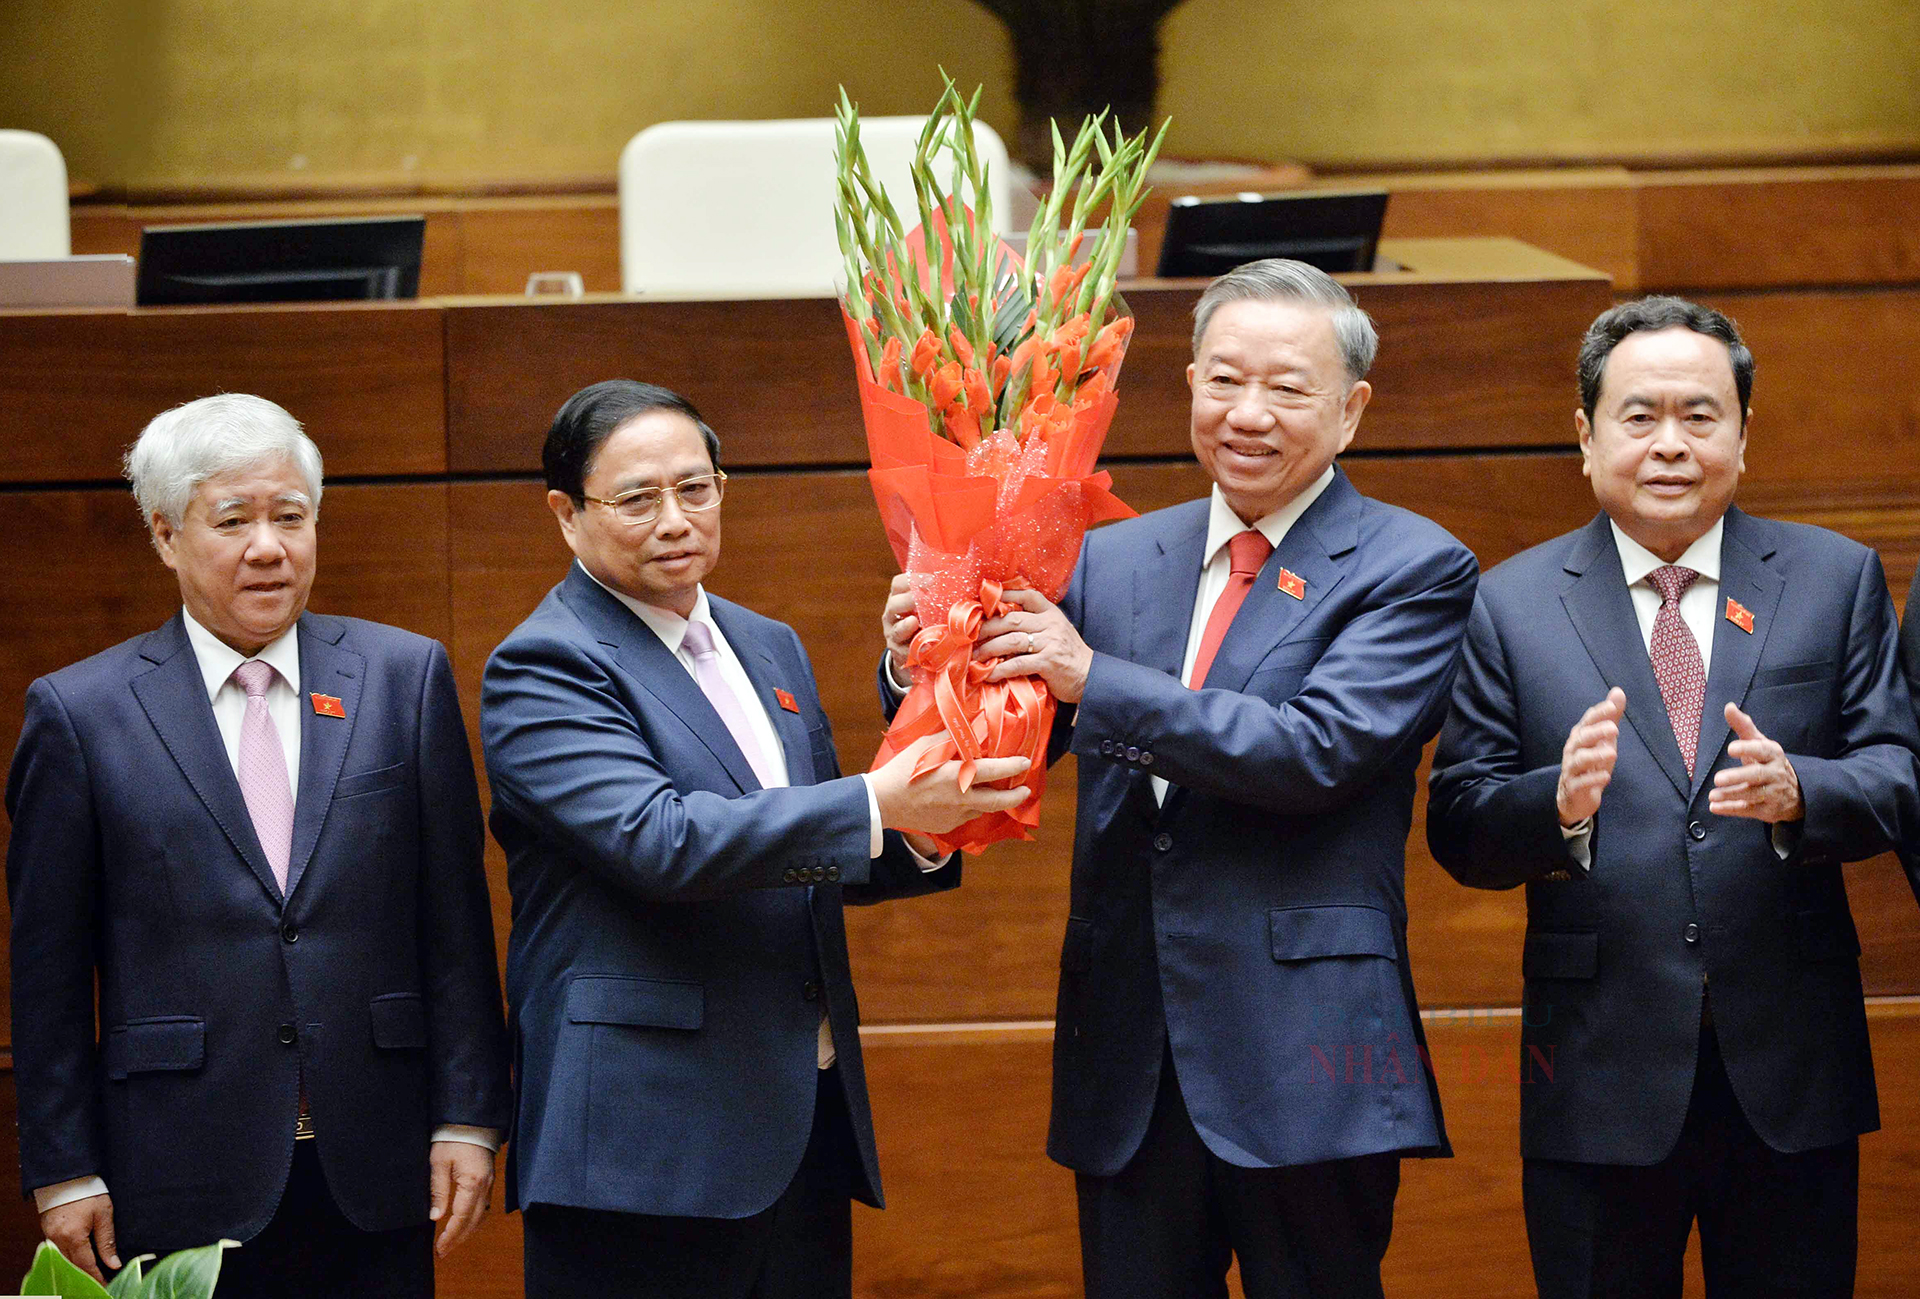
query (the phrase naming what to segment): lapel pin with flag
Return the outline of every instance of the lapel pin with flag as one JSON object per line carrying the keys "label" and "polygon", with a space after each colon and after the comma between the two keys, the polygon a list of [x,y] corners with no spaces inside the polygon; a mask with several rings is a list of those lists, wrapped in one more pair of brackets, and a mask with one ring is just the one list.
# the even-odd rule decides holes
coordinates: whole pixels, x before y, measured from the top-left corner
{"label": "lapel pin with flag", "polygon": [[1303,600],[1306,587],[1305,578],[1283,567],[1279,570],[1277,578],[1277,589],[1296,600]]}
{"label": "lapel pin with flag", "polygon": [[1753,634],[1755,626],[1754,613],[1729,596],[1726,603],[1726,619],[1749,635]]}
{"label": "lapel pin with flag", "polygon": [[796,714],[800,711],[794,695],[782,688],[775,688],[774,693],[781,707],[785,710]]}
{"label": "lapel pin with flag", "polygon": [[311,692],[310,697],[313,711],[316,715],[341,719],[345,719],[347,715],[341,698],[334,696]]}

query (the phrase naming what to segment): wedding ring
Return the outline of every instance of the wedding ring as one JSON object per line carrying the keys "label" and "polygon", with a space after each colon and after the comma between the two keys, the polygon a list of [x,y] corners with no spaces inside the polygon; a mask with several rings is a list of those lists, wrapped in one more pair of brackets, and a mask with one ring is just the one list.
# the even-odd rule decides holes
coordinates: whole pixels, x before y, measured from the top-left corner
{"label": "wedding ring", "polygon": [[1030,655],[1035,652],[1036,644],[1034,634],[1028,631],[1027,636],[1028,641],[1027,652]]}

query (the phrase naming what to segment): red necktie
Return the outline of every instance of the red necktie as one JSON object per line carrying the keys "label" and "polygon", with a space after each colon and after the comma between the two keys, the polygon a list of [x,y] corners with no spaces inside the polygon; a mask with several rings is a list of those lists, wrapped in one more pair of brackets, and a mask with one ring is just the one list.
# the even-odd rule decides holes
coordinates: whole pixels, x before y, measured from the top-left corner
{"label": "red necktie", "polygon": [[1679,613],[1679,600],[1700,574],[1685,567],[1669,565],[1651,571],[1647,578],[1663,599],[1652,628],[1650,651],[1653,669],[1689,777],[1693,776],[1704,700],[1705,674],[1702,656],[1696,639]]}
{"label": "red necktie", "polygon": [[1197,689],[1203,686],[1215,656],[1227,630],[1250,590],[1260,569],[1272,551],[1272,545],[1258,529],[1248,529],[1232,537],[1228,543],[1231,571],[1226,585],[1213,606],[1189,678],[1190,687]]}

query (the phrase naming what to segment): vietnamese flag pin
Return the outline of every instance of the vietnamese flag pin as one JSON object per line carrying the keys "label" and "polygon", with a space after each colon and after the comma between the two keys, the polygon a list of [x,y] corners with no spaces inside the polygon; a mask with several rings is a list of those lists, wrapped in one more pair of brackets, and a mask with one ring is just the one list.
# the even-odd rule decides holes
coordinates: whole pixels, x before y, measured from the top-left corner
{"label": "vietnamese flag pin", "polygon": [[1729,596],[1726,603],[1725,618],[1750,636],[1754,631],[1754,613]]}
{"label": "vietnamese flag pin", "polygon": [[345,719],[346,713],[341,698],[312,692],[310,698],[315,715]]}
{"label": "vietnamese flag pin", "polygon": [[1306,587],[1305,579],[1287,568],[1280,568],[1277,578],[1277,587],[1280,591],[1297,600],[1303,600]]}
{"label": "vietnamese flag pin", "polygon": [[798,714],[800,710],[794,695],[782,688],[776,688],[774,692],[776,698],[783,709]]}

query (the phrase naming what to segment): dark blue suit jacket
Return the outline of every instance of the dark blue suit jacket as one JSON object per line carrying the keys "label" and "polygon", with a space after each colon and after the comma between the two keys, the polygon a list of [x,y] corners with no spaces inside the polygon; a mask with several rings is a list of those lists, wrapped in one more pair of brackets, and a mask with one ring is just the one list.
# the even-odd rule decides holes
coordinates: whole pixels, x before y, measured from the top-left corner
{"label": "dark blue suit jacket", "polygon": [[[1716,620],[1695,773],[1689,780],[1659,692],[1606,517],[1509,560],[1486,575],[1476,603],[1453,705],[1434,763],[1427,832],[1436,857],[1461,882],[1490,889],[1528,884],[1521,1152],[1528,1157],[1644,1166],[1661,1160],[1677,1141],[1693,1088],[1704,979],[1727,1072],[1747,1119],[1769,1146],[1789,1153],[1837,1143],[1879,1126],[1855,936],[1840,864],[1886,851],[1916,826],[1916,726],[1898,657],[1893,609],[1876,554],[1825,529],[1758,519],[1731,508],[1725,518],[1719,607],[1732,598],[1753,613],[1753,632]],[[1767,824],[1708,811],[1713,772],[1730,765],[1724,704],[1735,701],[1787,752],[1801,784],[1806,814],[1792,857],[1780,860]],[[1616,685],[1628,696],[1615,770],[1593,824],[1590,878],[1542,879],[1570,862],[1554,804],[1563,745],[1580,715]]]}
{"label": "dark blue suit jacket", "polygon": [[446,656],[438,643],[380,624],[307,613],[298,624],[302,692],[338,696],[347,718],[318,717],[302,699],[301,758],[287,898],[283,900],[254,833],[181,618],[33,683],[9,781],[13,1031],[24,1183],[27,1189],[99,1173],[113,1196],[120,1255],[256,1235],[277,1207],[290,1162],[303,1073],[327,1181],[345,1216],[367,1231],[427,1221],[429,1133],[443,1123],[504,1127],[509,1115],[505,1039],[471,756]]}
{"label": "dark blue suit jacket", "polygon": [[[1362,497],[1341,472],[1271,555],[1221,645],[1205,690],[1189,690],[1179,679],[1202,562],[1209,501],[1195,501],[1090,533],[1062,607],[1096,653],[1070,738],[1079,760],[1079,799],[1070,914],[1061,960],[1050,1155],[1078,1171],[1109,1175],[1125,1165],[1144,1136],[1167,1041],[1197,1131],[1221,1158],[1242,1166],[1292,1165],[1387,1151],[1447,1149],[1437,1092],[1420,1056],[1424,1046],[1405,945],[1404,851],[1421,748],[1439,727],[1478,571],[1473,555],[1429,520]],[[1303,600],[1277,588],[1282,567],[1305,579]],[[1155,807],[1148,778],[1172,781],[1164,806]]]}
{"label": "dark blue suit jacket", "polygon": [[[808,657],[792,629],[711,595],[712,615],[747,670],[782,741],[791,788],[764,791],[697,683],[646,624],[576,567],[488,660],[481,725],[493,800],[491,827],[508,855],[513,911],[507,979],[518,1066],[518,1112],[508,1166],[509,1207],[540,1203],[657,1215],[743,1218],[770,1206],[791,1180],[808,1142],[817,1088],[816,1030],[826,1008],[865,1179],[852,1191],[874,1205],[881,1201],[841,905],[957,886],[959,863],[925,874],[892,832],[882,858],[870,858],[869,798],[859,777],[842,777]],[[789,691],[799,711],[782,707],[775,690]]]}

